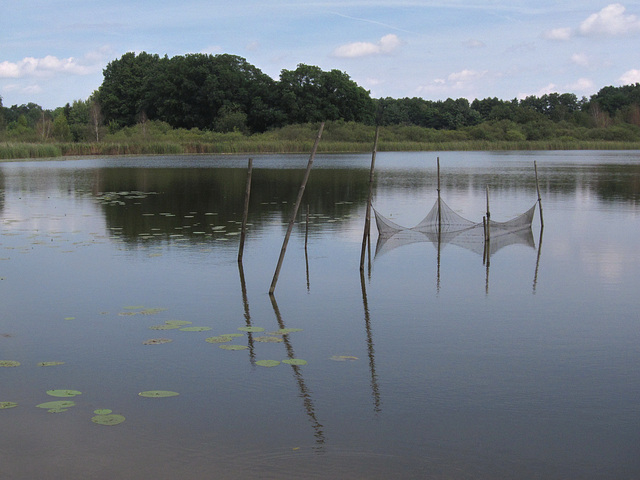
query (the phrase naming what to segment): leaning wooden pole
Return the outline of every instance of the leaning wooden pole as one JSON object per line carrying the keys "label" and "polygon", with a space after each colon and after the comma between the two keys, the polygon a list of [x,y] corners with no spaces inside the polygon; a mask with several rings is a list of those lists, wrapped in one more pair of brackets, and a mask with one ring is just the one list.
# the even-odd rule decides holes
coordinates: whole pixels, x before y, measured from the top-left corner
{"label": "leaning wooden pole", "polygon": [[238,262],[241,263],[242,262],[244,246],[246,234],[246,228],[248,215],[250,194],[251,187],[252,171],[252,166],[253,162],[252,158],[249,158],[248,163],[247,177],[246,186],[244,208],[242,224],[241,231],[240,243],[238,255]]}
{"label": "leaning wooden pole", "polygon": [[307,167],[294,207],[285,237],[283,243],[278,262],[276,268],[269,291],[269,295],[273,295],[277,282],[286,251],[287,246],[297,215],[298,211],[310,173],[316,153],[322,134],[324,127],[324,122],[322,122],[319,129],[308,163]]}
{"label": "leaning wooden pole", "polygon": [[371,211],[374,180],[375,161],[376,157],[379,134],[379,126],[376,126],[370,171],[368,199],[367,201],[365,222],[362,245],[360,263],[360,270],[363,271],[366,254],[367,243],[370,239]]}
{"label": "leaning wooden pole", "polygon": [[486,189],[486,209],[487,207],[486,216],[486,222],[485,237],[486,242],[490,242],[490,217],[489,196],[489,187],[487,184]]}
{"label": "leaning wooden pole", "polygon": [[540,215],[541,228],[544,228],[543,213],[542,208],[540,191],[538,179],[537,164],[536,160],[534,162],[535,178],[536,182],[536,186],[538,198],[539,215]]}

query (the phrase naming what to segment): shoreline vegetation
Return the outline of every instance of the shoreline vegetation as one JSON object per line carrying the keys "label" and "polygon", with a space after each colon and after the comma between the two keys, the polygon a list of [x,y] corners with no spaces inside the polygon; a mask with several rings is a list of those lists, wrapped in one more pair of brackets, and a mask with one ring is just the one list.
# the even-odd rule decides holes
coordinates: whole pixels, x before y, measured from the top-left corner
{"label": "shoreline vegetation", "polygon": [[[63,142],[50,140],[39,142],[0,141],[0,160],[42,159],[82,156],[161,155],[202,154],[249,154],[308,153],[313,145],[317,124],[293,125],[266,132],[249,135],[238,132],[221,133],[196,130],[172,129],[161,122],[147,122],[147,125],[137,125],[106,136],[100,142]],[[606,129],[585,129],[581,136],[596,138],[576,138],[568,135],[544,139],[528,140],[521,138],[479,138],[472,128],[466,130],[446,131],[413,126],[380,127],[379,151],[448,151],[599,150],[640,150],[640,141],[611,138],[611,132]],[[328,122],[318,149],[322,153],[366,153],[372,150],[375,127],[363,124],[339,122]]]}

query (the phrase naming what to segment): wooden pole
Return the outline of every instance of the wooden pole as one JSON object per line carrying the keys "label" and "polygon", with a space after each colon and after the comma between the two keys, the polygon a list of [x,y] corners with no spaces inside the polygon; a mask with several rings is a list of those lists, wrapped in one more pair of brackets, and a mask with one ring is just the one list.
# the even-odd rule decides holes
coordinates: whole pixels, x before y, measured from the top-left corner
{"label": "wooden pole", "polygon": [[319,129],[308,163],[295,204],[281,250],[279,258],[269,291],[269,295],[273,295],[277,282],[286,251],[287,246],[296,218],[297,214],[311,170],[315,156],[322,134],[324,127],[324,122],[322,122]]}
{"label": "wooden pole", "polygon": [[440,232],[441,228],[441,200],[440,177],[440,166],[439,157],[437,157],[437,193],[438,197],[437,199],[438,203],[437,207],[438,209],[437,213],[438,213],[437,217],[438,225],[438,232]]}
{"label": "wooden pole", "polygon": [[487,207],[486,216],[486,229],[485,234],[487,243],[489,240],[490,242],[490,218],[489,197],[489,187],[487,184],[486,189],[486,209]]}
{"label": "wooden pole", "polygon": [[243,254],[246,232],[246,227],[248,215],[250,194],[251,187],[252,169],[252,165],[253,161],[250,157],[248,161],[248,166],[246,186],[244,208],[242,224],[241,231],[240,243],[238,257],[238,262],[241,263],[242,262]]}
{"label": "wooden pole", "polygon": [[535,160],[534,162],[535,178],[536,182],[536,186],[538,198],[539,213],[540,217],[541,224],[541,228],[544,228],[543,213],[542,208],[540,191],[538,179],[537,167],[537,163]]}
{"label": "wooden pole", "polygon": [[364,271],[364,264],[366,253],[366,248],[370,236],[371,211],[373,190],[375,163],[379,133],[379,126],[376,126],[370,171],[368,200],[367,201],[365,222],[362,245],[360,263],[360,270]]}

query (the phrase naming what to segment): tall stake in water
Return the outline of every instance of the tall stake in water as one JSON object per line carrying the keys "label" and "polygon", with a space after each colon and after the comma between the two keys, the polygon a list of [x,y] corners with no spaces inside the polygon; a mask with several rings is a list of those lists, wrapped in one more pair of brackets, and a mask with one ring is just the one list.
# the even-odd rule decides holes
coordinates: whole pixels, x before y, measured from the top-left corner
{"label": "tall stake in water", "polygon": [[324,122],[322,122],[319,129],[308,163],[306,171],[300,187],[297,199],[291,216],[286,234],[284,239],[279,258],[269,291],[269,295],[273,295],[277,282],[286,251],[288,242],[296,219],[297,214],[311,170],[324,127]]}
{"label": "tall stake in water", "polygon": [[360,270],[364,271],[364,262],[366,254],[366,247],[370,237],[371,211],[374,177],[375,162],[379,133],[379,126],[376,126],[370,171],[368,200],[367,200],[365,224],[364,229],[360,263]]}
{"label": "tall stake in water", "polygon": [[541,228],[544,228],[543,214],[542,210],[541,199],[539,184],[538,179],[537,167],[537,163],[538,162],[534,161],[534,168],[535,172],[536,186],[538,197],[539,212],[541,224]]}
{"label": "tall stake in water", "polygon": [[248,163],[247,180],[246,184],[245,199],[243,217],[241,231],[240,243],[238,257],[238,263],[242,262],[243,253],[246,233],[246,229],[248,213],[249,205],[250,194],[252,173],[252,165],[253,161],[252,158],[249,158]]}

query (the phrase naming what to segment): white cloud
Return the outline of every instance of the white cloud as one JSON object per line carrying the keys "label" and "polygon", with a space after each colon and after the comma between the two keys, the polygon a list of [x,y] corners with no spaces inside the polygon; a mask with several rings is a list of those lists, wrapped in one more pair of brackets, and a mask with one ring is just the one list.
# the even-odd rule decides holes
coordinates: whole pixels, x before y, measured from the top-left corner
{"label": "white cloud", "polygon": [[214,55],[219,54],[224,52],[224,50],[221,46],[217,45],[213,45],[207,47],[203,49],[200,53]]}
{"label": "white cloud", "polygon": [[488,74],[488,70],[480,71],[467,69],[461,71],[452,73],[445,78],[435,78],[430,84],[419,86],[416,91],[420,94],[441,94],[446,92],[459,91],[466,89],[470,87],[473,88],[477,80],[478,80],[484,77]]}
{"label": "white cloud", "polygon": [[475,39],[471,39],[464,43],[464,45],[468,48],[474,49],[477,48],[482,48],[487,47],[485,43],[479,40]]}
{"label": "white cloud", "polygon": [[27,57],[16,62],[5,61],[0,63],[0,78],[44,77],[59,73],[64,73],[72,75],[87,75],[100,70],[100,66],[95,60],[99,58],[102,59],[102,56],[95,53],[89,53],[87,58],[91,59],[91,62],[81,61],[73,57],[61,59],[54,56],[48,55],[42,58]]}
{"label": "white cloud", "polygon": [[625,85],[640,83],[640,69],[633,69],[626,72],[620,77],[620,81]]}
{"label": "white cloud", "polygon": [[579,78],[574,84],[570,85],[567,90],[573,92],[581,92],[590,93],[596,90],[595,84],[590,79],[584,78]]}
{"label": "white cloud", "polygon": [[600,12],[590,15],[587,19],[583,21],[579,28],[580,33],[584,35],[599,35],[614,36],[637,32],[640,32],[640,21],[636,15],[629,14],[625,14],[626,8],[617,2],[616,4],[611,4],[603,8]]}
{"label": "white cloud", "polygon": [[546,39],[550,40],[561,41],[569,40],[572,36],[572,32],[571,28],[558,28],[546,31],[543,35]]}
{"label": "white cloud", "polygon": [[574,64],[584,67],[588,67],[590,63],[587,55],[583,53],[576,53],[572,55],[571,60]]}
{"label": "white cloud", "polygon": [[377,43],[365,42],[356,42],[343,45],[336,48],[333,53],[334,56],[346,58],[353,58],[383,54],[388,54],[398,48],[402,43],[398,36],[394,34],[389,34],[382,37]]}

